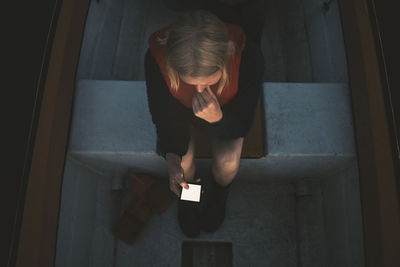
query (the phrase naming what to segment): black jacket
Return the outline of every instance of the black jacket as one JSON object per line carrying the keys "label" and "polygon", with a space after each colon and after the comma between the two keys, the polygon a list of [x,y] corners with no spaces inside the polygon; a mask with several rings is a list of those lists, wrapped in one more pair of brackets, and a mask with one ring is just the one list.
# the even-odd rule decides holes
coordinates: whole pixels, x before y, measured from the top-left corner
{"label": "black jacket", "polygon": [[253,41],[248,40],[242,54],[239,70],[238,91],[232,100],[222,107],[223,117],[218,123],[210,123],[195,116],[191,108],[185,106],[172,96],[156,61],[148,48],[145,57],[145,73],[148,101],[150,112],[157,131],[157,153],[164,157],[167,152],[176,154],[182,157],[187,151],[190,138],[190,124],[201,125],[208,128],[214,136],[220,139],[233,139],[246,136],[251,126],[258,98],[263,87],[264,58],[260,49]]}

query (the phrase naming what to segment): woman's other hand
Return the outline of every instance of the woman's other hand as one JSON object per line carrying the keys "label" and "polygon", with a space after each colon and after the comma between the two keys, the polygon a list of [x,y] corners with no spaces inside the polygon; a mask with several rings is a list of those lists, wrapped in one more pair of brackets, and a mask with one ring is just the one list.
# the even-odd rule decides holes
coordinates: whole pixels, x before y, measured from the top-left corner
{"label": "woman's other hand", "polygon": [[223,118],[223,114],[217,98],[208,85],[205,90],[201,93],[196,93],[192,101],[192,106],[194,114],[198,117],[205,120],[210,123],[214,123],[219,121]]}
{"label": "woman's other hand", "polygon": [[180,196],[180,187],[185,187],[187,190],[189,187],[184,178],[184,172],[181,166],[181,159],[178,155],[171,153],[166,153],[166,159],[168,172],[169,176],[170,190],[174,192],[179,198]]}

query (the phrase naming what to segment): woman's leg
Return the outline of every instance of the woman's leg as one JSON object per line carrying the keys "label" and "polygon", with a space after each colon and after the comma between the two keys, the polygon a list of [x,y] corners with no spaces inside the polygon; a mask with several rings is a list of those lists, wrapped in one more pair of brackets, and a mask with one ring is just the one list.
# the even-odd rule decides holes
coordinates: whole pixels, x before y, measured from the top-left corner
{"label": "woman's leg", "polygon": [[230,185],[239,169],[240,158],[243,144],[243,138],[239,138],[232,140],[226,141],[213,138],[213,163],[212,168],[213,180],[207,180],[207,187],[209,190],[207,195],[206,206],[203,217],[202,216],[201,226],[204,231],[212,233],[218,229],[224,220],[226,203]]}
{"label": "woman's leg", "polygon": [[192,127],[191,131],[191,135],[188,147],[188,150],[186,154],[182,156],[181,166],[184,172],[184,177],[186,181],[193,181],[196,168],[195,165],[194,161],[195,151],[195,139],[194,130]]}
{"label": "woman's leg", "polygon": [[[192,238],[197,237],[200,233],[200,220],[198,210],[198,203],[182,200],[178,200],[178,222],[180,227],[182,231],[187,237]],[[186,154],[182,156],[181,166],[183,170],[184,175],[184,179],[188,182],[194,182],[195,166],[194,160],[195,152],[195,137],[194,132],[192,127],[191,131],[191,135],[188,147]]]}
{"label": "woman's leg", "polygon": [[228,185],[233,180],[239,169],[240,159],[243,143],[244,137],[231,140],[220,140],[213,137],[213,160],[212,171],[214,178],[219,185],[224,186]]}

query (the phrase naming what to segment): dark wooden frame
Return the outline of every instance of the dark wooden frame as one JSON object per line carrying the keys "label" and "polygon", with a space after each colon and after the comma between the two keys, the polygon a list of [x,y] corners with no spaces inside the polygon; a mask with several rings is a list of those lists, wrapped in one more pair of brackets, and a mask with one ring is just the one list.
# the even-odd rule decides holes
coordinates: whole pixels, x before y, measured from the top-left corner
{"label": "dark wooden frame", "polygon": [[400,266],[400,211],[399,207],[397,185],[394,168],[388,128],[388,116],[385,112],[385,106],[382,81],[371,24],[371,20],[366,0],[340,0],[339,4],[342,17],[342,22],[349,72],[356,140],[359,170],[364,236],[364,249],[366,266]]}
{"label": "dark wooden frame", "polygon": [[[400,218],[393,166],[392,162],[380,73],[375,50],[366,0],[340,0],[339,4],[342,17],[343,29],[348,61],[350,82],[359,166],[364,230],[365,260],[367,266],[400,266],[399,254],[400,248]],[[54,266],[55,257],[60,195],[71,115],[75,85],[75,77],[85,21],[89,5],[89,0],[65,0],[62,4],[52,50],[42,103],[28,183],[18,249],[17,266]]]}
{"label": "dark wooden frame", "polygon": [[60,195],[70,123],[75,83],[75,77],[78,64],[80,49],[83,37],[83,32],[89,6],[89,0],[64,0],[61,6],[51,52],[47,75],[43,93],[40,114],[39,118],[26,193],[23,216],[19,238],[17,265],[22,267],[29,266],[54,266],[55,257]]}

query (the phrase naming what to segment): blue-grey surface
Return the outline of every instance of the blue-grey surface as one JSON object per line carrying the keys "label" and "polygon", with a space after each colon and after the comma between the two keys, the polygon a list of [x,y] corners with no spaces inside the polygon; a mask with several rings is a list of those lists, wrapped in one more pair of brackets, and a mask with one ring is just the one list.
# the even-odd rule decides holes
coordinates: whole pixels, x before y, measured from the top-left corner
{"label": "blue-grey surface", "polygon": [[118,212],[119,206],[112,197],[109,187],[110,179],[80,163],[73,160],[67,159],[64,172],[61,199],[57,239],[56,260],[55,267],[83,266],[104,267],[112,266],[114,250],[114,238],[110,231],[110,228]]}
{"label": "blue-grey surface", "polygon": [[349,87],[345,84],[335,83],[265,83],[264,88],[264,102],[266,121],[266,134],[268,146],[268,155],[354,155],[355,151],[353,127],[351,112]]}
{"label": "blue-grey surface", "polygon": [[[242,174],[254,180],[299,178],[304,176],[317,177],[326,173],[332,174],[346,167],[349,161],[355,157],[354,138],[348,92],[348,87],[344,84],[322,83],[264,83],[264,107],[265,105],[267,155],[259,159],[242,159],[240,170]],[[70,139],[69,154],[73,157],[108,175],[120,175],[130,168],[140,171],[149,171],[165,177],[167,173],[164,160],[155,153],[156,134],[148,108],[144,82],[116,81],[97,81],[81,80],[77,84]]]}
{"label": "blue-grey surface", "polygon": [[137,153],[154,151],[156,138],[155,131],[148,108],[145,84],[144,82],[122,81],[100,81],[82,80],[77,83],[74,106],[71,136],[69,149],[75,152],[79,151],[92,152],[133,152]]}
{"label": "blue-grey surface", "polygon": [[355,158],[347,169],[343,170],[340,175],[331,175],[324,177],[321,180],[323,198],[325,224],[324,226],[326,234],[326,246],[327,250],[326,259],[329,267],[343,266],[360,267],[365,266],[364,260],[363,225],[361,211],[361,206],[359,176],[358,171],[357,161]]}
{"label": "blue-grey surface", "polygon": [[307,177],[295,183],[296,191],[296,218],[297,224],[297,244],[298,266],[326,266],[326,241],[324,223],[324,206],[321,185],[321,179],[311,179]]}
{"label": "blue-grey surface", "polygon": [[125,152],[121,153],[117,152],[95,152],[91,153],[81,152],[70,152],[71,157],[97,169],[100,172],[106,175],[121,175],[130,169],[140,172],[150,172],[160,176],[165,176],[167,173],[166,164],[164,159],[153,152],[145,153],[139,153],[132,151],[134,152]]}
{"label": "blue-grey surface", "polygon": [[164,0],[106,0],[96,1],[92,0],[90,5],[85,28],[77,74],[77,79],[118,80],[144,80],[144,57],[147,46],[147,40],[152,32],[173,22],[177,16],[175,12],[165,7]]}
{"label": "blue-grey surface", "polygon": [[323,4],[328,1],[320,0],[302,0],[304,16],[307,34],[307,38],[310,49],[312,66],[313,68],[313,82],[348,82],[347,67],[344,43],[340,15],[338,5],[338,1],[331,1],[329,9],[326,13],[322,9]]}
{"label": "blue-grey surface", "polygon": [[[279,33],[281,33],[277,36],[280,40],[283,52],[280,56],[282,57],[285,63],[285,76],[283,81],[288,82],[313,82],[313,68],[311,60],[311,54],[305,25],[304,12],[298,12],[302,10],[302,0],[281,0],[279,1],[268,1],[269,14],[274,13],[274,18],[270,19],[267,18],[268,22],[275,23],[278,25]],[[269,45],[276,45],[276,40],[271,40],[265,44],[264,50],[267,50]],[[269,66],[274,62],[268,61],[269,57],[267,57],[266,65],[270,68],[277,68]],[[279,81],[272,77],[265,81]],[[263,35],[268,35],[271,33],[265,30]],[[271,27],[271,25],[264,25],[267,27]]]}

